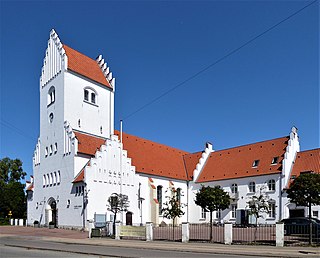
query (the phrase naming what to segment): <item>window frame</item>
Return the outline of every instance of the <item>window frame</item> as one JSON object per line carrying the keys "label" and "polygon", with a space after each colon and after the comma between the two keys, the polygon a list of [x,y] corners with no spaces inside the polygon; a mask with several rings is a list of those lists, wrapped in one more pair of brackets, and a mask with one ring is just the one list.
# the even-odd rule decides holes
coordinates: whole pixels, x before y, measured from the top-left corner
{"label": "window frame", "polygon": [[256,191],[256,183],[254,181],[250,181],[252,182],[249,182],[248,186],[249,192],[250,193],[255,193]]}
{"label": "window frame", "polygon": [[233,194],[237,194],[238,192],[238,184],[237,183],[233,183],[230,188],[231,188],[231,193]]}
{"label": "window frame", "polygon": [[276,183],[274,179],[271,179],[267,181],[268,191],[270,191],[274,192],[276,188]]}
{"label": "window frame", "polygon": [[53,86],[51,86],[48,91],[47,96],[47,107],[48,107],[54,103],[55,103],[55,87]]}
{"label": "window frame", "polygon": [[231,209],[231,213],[230,218],[232,219],[236,219],[236,216],[237,204],[231,204],[230,211]]}
{"label": "window frame", "polygon": [[157,197],[159,208],[159,215],[162,215],[162,205],[163,197],[162,199],[163,195],[163,187],[162,185],[158,185],[157,188]]}
{"label": "window frame", "polygon": [[95,105],[93,106],[98,106],[98,95],[95,89],[94,89],[90,87],[85,87],[83,90],[83,101],[90,104]]}

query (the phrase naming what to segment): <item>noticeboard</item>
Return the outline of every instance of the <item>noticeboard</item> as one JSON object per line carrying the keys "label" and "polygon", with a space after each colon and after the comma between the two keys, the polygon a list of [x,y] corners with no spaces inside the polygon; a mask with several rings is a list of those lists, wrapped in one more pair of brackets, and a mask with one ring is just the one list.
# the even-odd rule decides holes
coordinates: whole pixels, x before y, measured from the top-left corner
{"label": "noticeboard", "polygon": [[144,226],[120,226],[120,236],[123,237],[123,236],[128,237],[145,237],[146,233],[146,227]]}

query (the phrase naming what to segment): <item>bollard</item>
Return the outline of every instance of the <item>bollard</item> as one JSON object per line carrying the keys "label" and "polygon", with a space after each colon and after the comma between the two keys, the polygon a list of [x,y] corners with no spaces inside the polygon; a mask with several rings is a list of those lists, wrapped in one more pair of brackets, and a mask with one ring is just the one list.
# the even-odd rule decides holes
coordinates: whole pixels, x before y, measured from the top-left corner
{"label": "bollard", "polygon": [[284,245],[284,223],[280,222],[277,222],[276,225],[276,246],[279,247],[283,247]]}
{"label": "bollard", "polygon": [[14,219],[14,225],[17,226],[18,224],[18,219]]}
{"label": "bollard", "polygon": [[10,219],[10,225],[13,226],[14,224],[14,219]]}
{"label": "bollard", "polygon": [[153,241],[153,226],[152,222],[147,222],[146,225],[146,241]]}
{"label": "bollard", "polygon": [[23,226],[24,224],[24,220],[23,219],[19,219],[18,224],[19,226]]}
{"label": "bollard", "polygon": [[182,222],[182,242],[184,243],[188,243],[189,241],[189,224],[188,222],[184,222],[183,224]]}

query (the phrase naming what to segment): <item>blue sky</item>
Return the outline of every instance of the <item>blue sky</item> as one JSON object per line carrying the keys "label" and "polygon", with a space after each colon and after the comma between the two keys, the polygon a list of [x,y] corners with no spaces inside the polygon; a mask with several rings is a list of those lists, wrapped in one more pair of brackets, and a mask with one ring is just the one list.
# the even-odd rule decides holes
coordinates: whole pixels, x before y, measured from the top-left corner
{"label": "blue sky", "polygon": [[[1,0],[1,142],[0,157],[21,158],[26,172],[32,175],[32,157],[39,131],[39,78],[50,29],[54,28],[63,43],[93,58],[102,53],[116,78],[115,125],[119,129],[119,121],[153,99],[182,82],[254,37],[300,9],[312,1],[100,1],[5,1]],[[209,140],[217,150],[288,135],[293,124],[299,131],[302,151],[319,147],[319,3],[316,2],[235,53],[141,111],[124,120],[124,131],[139,136],[191,152],[201,151]]]}

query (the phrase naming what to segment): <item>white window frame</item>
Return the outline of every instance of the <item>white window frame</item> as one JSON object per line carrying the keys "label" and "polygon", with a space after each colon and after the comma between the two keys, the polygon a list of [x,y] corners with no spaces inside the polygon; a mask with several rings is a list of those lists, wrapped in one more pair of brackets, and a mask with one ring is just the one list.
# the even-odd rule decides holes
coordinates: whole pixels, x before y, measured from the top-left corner
{"label": "white window frame", "polygon": [[53,86],[51,86],[48,91],[47,98],[47,106],[49,106],[55,102],[55,87]]}
{"label": "white window frame", "polygon": [[236,219],[236,216],[237,204],[231,204],[231,213],[230,218],[232,219]]}
{"label": "white window frame", "polygon": [[270,191],[274,192],[276,188],[276,183],[274,179],[270,179],[270,181],[269,179],[267,183],[268,187],[268,191]]}
{"label": "white window frame", "polygon": [[255,193],[256,189],[256,183],[254,181],[250,181],[252,182],[249,182],[248,186],[249,192],[250,193]]}
{"label": "white window frame", "polygon": [[200,208],[200,219],[205,220],[206,219],[206,215],[207,213],[206,209],[205,209],[201,207]]}
{"label": "white window frame", "polygon": [[[84,102],[89,103],[95,105],[99,104],[98,103],[98,96],[97,91],[90,87],[85,87],[83,93],[84,91],[83,100]],[[85,96],[86,97],[86,92],[88,92],[88,96],[87,97],[88,97],[86,100]]]}
{"label": "white window frame", "polygon": [[269,207],[268,218],[274,219],[276,216],[276,203],[274,202],[269,202]]}
{"label": "white window frame", "polygon": [[162,215],[162,210],[163,194],[163,187],[162,185],[158,185],[156,189],[157,189],[157,198],[159,206],[159,215]]}
{"label": "white window frame", "polygon": [[231,186],[231,193],[235,194],[238,193],[238,187],[237,183],[233,183]]}

